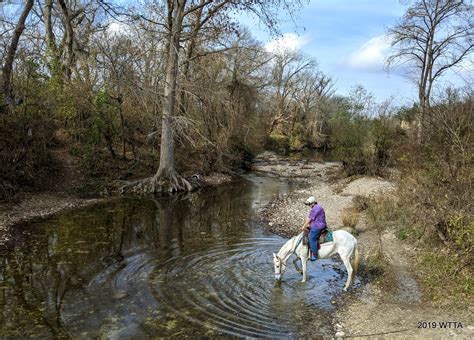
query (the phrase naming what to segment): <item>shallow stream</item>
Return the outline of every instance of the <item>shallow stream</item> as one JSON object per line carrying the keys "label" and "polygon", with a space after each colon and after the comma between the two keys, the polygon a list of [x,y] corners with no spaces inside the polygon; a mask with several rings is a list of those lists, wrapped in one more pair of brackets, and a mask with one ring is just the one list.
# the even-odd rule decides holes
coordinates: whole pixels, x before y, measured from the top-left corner
{"label": "shallow stream", "polygon": [[273,275],[272,252],[277,252],[286,240],[267,232],[256,218],[258,210],[271,200],[292,191],[292,185],[282,180],[268,177],[248,176],[246,180],[171,200],[122,199],[77,210],[17,228],[14,242],[0,252],[0,337],[140,338],[153,336],[174,337],[224,336],[286,338],[327,336],[332,335],[331,314],[335,309],[331,301],[341,290],[346,277],[339,260],[321,260],[309,265],[308,283],[300,283],[301,277],[291,265],[280,283],[276,283]]}

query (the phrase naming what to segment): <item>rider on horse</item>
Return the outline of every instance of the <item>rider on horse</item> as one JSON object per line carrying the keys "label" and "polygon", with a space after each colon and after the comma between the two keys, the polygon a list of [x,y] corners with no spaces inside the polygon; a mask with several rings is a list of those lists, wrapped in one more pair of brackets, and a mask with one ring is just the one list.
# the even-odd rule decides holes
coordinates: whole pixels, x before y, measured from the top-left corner
{"label": "rider on horse", "polygon": [[317,258],[318,244],[318,240],[323,230],[327,228],[324,209],[317,202],[315,197],[311,196],[306,200],[304,204],[310,206],[310,211],[308,217],[306,218],[301,230],[305,232],[309,229],[309,243],[311,250],[311,255],[310,260],[314,262]]}

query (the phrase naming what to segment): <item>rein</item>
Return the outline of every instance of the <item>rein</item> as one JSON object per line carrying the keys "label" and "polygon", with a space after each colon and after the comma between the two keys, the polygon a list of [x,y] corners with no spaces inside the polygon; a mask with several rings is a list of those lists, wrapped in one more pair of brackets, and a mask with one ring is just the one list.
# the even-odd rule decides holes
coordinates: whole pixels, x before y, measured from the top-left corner
{"label": "rein", "polygon": [[305,235],[304,236],[304,232],[303,231],[302,235],[298,241],[293,251],[293,254],[297,255],[296,254],[296,250],[301,243]]}
{"label": "rein", "polygon": [[296,255],[296,250],[299,246],[301,243],[305,235],[303,231],[302,235],[297,242],[295,247],[294,248],[292,252],[288,253],[287,254],[284,258],[281,259],[284,264],[285,265],[286,265],[286,261],[292,254]]}

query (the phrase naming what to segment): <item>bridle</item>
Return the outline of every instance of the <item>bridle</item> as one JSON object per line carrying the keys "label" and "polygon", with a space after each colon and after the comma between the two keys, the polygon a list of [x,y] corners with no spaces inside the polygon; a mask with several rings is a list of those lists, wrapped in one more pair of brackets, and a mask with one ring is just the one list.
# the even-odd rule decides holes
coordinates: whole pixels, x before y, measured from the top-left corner
{"label": "bridle", "polygon": [[[286,267],[286,263],[277,255],[275,255],[275,277],[279,280]],[[296,254],[296,250],[301,243],[303,238],[304,238],[304,233],[297,242],[292,254]]]}
{"label": "bridle", "polygon": [[275,269],[275,276],[276,278],[280,278],[283,273],[284,272],[286,267],[286,263],[283,262],[283,258],[282,260],[277,254],[276,256]]}

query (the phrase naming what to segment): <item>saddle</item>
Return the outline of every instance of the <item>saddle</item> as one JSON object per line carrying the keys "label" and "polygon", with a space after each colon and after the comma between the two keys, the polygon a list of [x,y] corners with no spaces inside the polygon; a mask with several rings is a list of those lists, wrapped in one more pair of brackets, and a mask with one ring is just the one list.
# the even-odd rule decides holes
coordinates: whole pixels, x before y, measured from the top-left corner
{"label": "saddle", "polygon": [[[333,231],[328,229],[329,228],[324,228],[326,229],[323,229],[317,241],[318,241],[318,251],[320,248],[322,243],[333,242]],[[305,246],[309,246],[308,232],[305,232],[304,235],[303,239],[303,243]]]}

